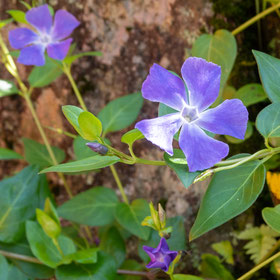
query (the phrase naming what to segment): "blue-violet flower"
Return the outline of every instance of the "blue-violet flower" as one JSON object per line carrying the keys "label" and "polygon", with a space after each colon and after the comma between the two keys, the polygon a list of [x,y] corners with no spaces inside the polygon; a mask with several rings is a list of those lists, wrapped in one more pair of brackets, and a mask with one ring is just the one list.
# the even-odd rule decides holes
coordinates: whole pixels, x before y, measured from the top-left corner
{"label": "blue-violet flower", "polygon": [[21,50],[20,54],[18,58],[18,62],[27,65],[32,65],[41,66],[45,64],[45,59],[44,55],[46,48],[49,57],[59,60],[63,60],[67,55],[72,39],[70,38],[63,40],[70,35],[75,28],[81,23],[71,14],[64,10],[58,10],[56,13],[53,21],[47,4],[38,7],[33,8],[26,12],[26,20],[37,30],[35,32],[27,28],[17,28],[9,32],[9,40],[12,47]]}
{"label": "blue-violet flower", "polygon": [[161,238],[160,242],[157,248],[153,248],[148,246],[143,246],[143,250],[148,254],[151,260],[151,262],[145,267],[150,268],[159,268],[166,272],[168,271],[169,267],[172,262],[176,257],[178,253],[177,251],[170,251],[167,243],[165,239]]}
{"label": "blue-violet flower", "polygon": [[[143,120],[137,123],[135,127],[142,132],[145,138],[166,151],[169,155],[173,155],[173,149],[172,144],[174,135],[181,129],[179,139],[179,145],[186,157],[188,163],[189,171],[192,172],[209,168],[228,155],[229,149],[228,145],[207,135],[204,130],[217,134],[226,134],[240,139],[244,138],[247,126],[248,118],[248,112],[246,108],[239,99],[226,100],[218,106],[212,109],[206,110],[216,99],[219,93],[221,73],[221,67],[215,64],[200,58],[194,57],[190,57],[184,63],[181,70],[183,80],[162,67],[156,64],[151,67],[150,72],[142,87],[142,96],[150,101],[162,103],[174,109],[174,113],[169,114],[153,119]],[[188,91],[186,91],[185,84],[186,84]]]}
{"label": "blue-violet flower", "polygon": [[85,144],[93,151],[102,155],[106,155],[108,151],[108,148],[105,146],[97,142],[89,142]]}

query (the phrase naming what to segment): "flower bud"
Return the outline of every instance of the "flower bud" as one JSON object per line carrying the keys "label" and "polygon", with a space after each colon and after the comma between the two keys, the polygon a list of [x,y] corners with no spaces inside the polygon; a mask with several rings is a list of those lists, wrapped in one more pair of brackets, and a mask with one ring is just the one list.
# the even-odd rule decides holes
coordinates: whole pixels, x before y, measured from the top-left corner
{"label": "flower bud", "polygon": [[93,151],[102,155],[103,155],[107,154],[108,150],[109,149],[105,146],[97,142],[89,142],[85,144]]}

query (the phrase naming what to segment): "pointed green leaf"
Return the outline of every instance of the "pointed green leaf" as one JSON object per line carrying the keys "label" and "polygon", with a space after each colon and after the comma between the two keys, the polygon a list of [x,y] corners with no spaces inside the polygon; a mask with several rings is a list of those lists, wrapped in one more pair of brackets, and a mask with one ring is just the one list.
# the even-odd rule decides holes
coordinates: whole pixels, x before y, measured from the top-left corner
{"label": "pointed green leaf", "polygon": [[100,136],[102,132],[102,125],[99,119],[89,112],[83,112],[79,114],[78,119],[79,126],[82,132],[82,137],[90,141],[92,141],[97,140]]}
{"label": "pointed green leaf", "polygon": [[114,191],[108,188],[100,187],[95,187],[80,194],[79,194],[59,207],[58,210],[59,216],[74,222],[81,224],[92,226],[99,226],[108,224],[112,223],[114,219],[114,215],[118,201],[118,199]]}
{"label": "pointed green leaf", "polygon": [[93,151],[88,147],[87,147],[86,143],[88,143],[88,141],[84,139],[80,136],[78,136],[74,139],[73,143],[73,147],[76,160],[79,160],[94,156],[95,155],[97,155],[97,153]]}
{"label": "pointed green leaf", "polygon": [[279,221],[280,217],[280,205],[278,205],[274,207],[267,207],[262,210],[262,214],[263,218],[267,224],[269,226],[274,230],[279,233],[280,233],[280,225]]}
{"label": "pointed green leaf", "polygon": [[261,161],[255,160],[244,164],[232,169],[221,171],[215,174],[204,196],[195,222],[190,232],[190,240],[195,239],[214,228],[226,222],[249,208],[255,201],[261,192],[263,188],[265,180],[265,169]]}
{"label": "pointed green leaf", "polygon": [[64,62],[70,65],[75,61],[80,58],[87,56],[102,56],[102,52],[96,51],[92,51],[90,52],[86,52],[73,55],[69,56],[67,56],[64,60]]}
{"label": "pointed green leaf", "polygon": [[81,113],[85,111],[80,108],[75,106],[69,105],[64,105],[66,106],[62,106],[62,109],[63,113],[69,122],[77,132],[78,132],[81,136],[82,132],[79,125],[78,118]]}
{"label": "pointed green leaf", "polygon": [[90,157],[80,160],[62,164],[50,167],[43,170],[39,173],[56,172],[68,173],[77,172],[81,172],[94,170],[106,167],[111,165],[114,164],[120,160],[118,157],[114,156],[107,156],[95,155],[97,156]]}
{"label": "pointed green leaf", "polygon": [[0,160],[4,160],[17,159],[23,159],[23,157],[19,154],[15,152],[12,150],[11,150],[4,148],[0,148]]}
{"label": "pointed green leaf", "polygon": [[19,10],[7,10],[7,13],[12,16],[12,17],[16,22],[28,24],[28,23],[25,17],[25,13],[23,11]]}
{"label": "pointed green leaf", "polygon": [[259,74],[264,88],[269,98],[272,102],[280,102],[280,59],[275,58],[269,55],[259,51],[253,50],[253,53],[257,62],[258,66]]}
{"label": "pointed green leaf", "polygon": [[120,203],[117,205],[116,212],[116,218],[119,223],[128,231],[142,239],[147,240],[149,236],[150,230],[150,228],[142,226],[141,224],[145,217],[150,215],[149,206],[146,200],[142,199],[139,199],[135,200],[129,205],[125,203]]}
{"label": "pointed green leaf", "polygon": [[98,115],[98,117],[101,121],[103,126],[103,134],[110,132],[118,131],[127,127],[133,123],[136,119],[141,109],[143,102],[142,94],[138,92],[131,94],[115,99],[107,104],[101,111]]}
{"label": "pointed green leaf", "polygon": [[129,131],[122,136],[121,141],[122,142],[128,144],[130,146],[137,140],[143,139],[144,137],[144,135],[137,129],[133,129]]}
{"label": "pointed green leaf", "polygon": [[8,18],[10,19],[2,20],[0,22],[0,30],[2,28],[8,24],[12,22],[13,22],[13,18]]}

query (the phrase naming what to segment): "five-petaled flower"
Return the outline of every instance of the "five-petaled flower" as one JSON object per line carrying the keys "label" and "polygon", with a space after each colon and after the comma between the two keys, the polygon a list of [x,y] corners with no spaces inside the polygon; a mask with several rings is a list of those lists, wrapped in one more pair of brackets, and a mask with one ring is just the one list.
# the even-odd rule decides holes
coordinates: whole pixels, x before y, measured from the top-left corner
{"label": "five-petaled flower", "polygon": [[[183,80],[162,67],[156,64],[151,67],[149,75],[143,84],[142,89],[143,97],[151,101],[162,103],[174,109],[174,113],[169,114],[153,119],[143,120],[137,123],[135,127],[142,132],[145,138],[166,151],[169,155],[173,155],[173,149],[172,144],[174,135],[180,130],[179,145],[186,157],[188,163],[189,171],[192,172],[209,168],[228,155],[229,149],[227,144],[214,139],[206,134],[204,130],[217,134],[223,134],[232,136],[240,139],[244,138],[247,126],[248,118],[248,111],[241,101],[238,99],[225,100],[222,104],[212,109],[206,110],[216,99],[219,93],[221,73],[221,67],[215,64],[200,58],[190,57],[184,63],[181,69]],[[188,90],[186,91],[185,84]]]}
{"label": "five-petaled flower", "polygon": [[176,257],[179,253],[176,251],[170,251],[167,243],[165,239],[161,238],[160,242],[157,248],[153,248],[148,246],[143,246],[143,250],[148,254],[151,260],[151,262],[145,267],[150,268],[159,268],[166,272],[168,271],[169,267],[172,262]]}
{"label": "five-petaled flower", "polygon": [[72,39],[70,38],[65,40],[80,23],[73,15],[64,10],[58,10],[56,13],[53,21],[47,4],[31,9],[26,13],[26,20],[37,30],[35,32],[27,28],[19,28],[9,31],[9,40],[12,47],[16,49],[22,49],[18,58],[18,62],[27,65],[32,65],[41,66],[45,64],[45,60],[44,53],[46,49],[49,57],[59,60],[63,60],[67,55]]}

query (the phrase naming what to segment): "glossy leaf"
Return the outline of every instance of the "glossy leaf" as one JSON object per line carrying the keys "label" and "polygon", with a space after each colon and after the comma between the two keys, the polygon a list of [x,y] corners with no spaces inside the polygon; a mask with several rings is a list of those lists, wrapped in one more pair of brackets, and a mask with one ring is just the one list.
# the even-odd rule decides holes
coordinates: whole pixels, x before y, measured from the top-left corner
{"label": "glossy leaf", "polygon": [[80,136],[78,136],[74,139],[73,143],[73,147],[76,160],[79,160],[94,156],[95,155],[97,155],[97,153],[93,151],[88,147],[87,148],[86,143],[88,143],[88,141],[84,139]]}
{"label": "glossy leaf", "polygon": [[53,60],[47,56],[45,57],[46,61],[44,66],[35,66],[32,70],[28,78],[28,82],[30,83],[30,86],[35,88],[44,87],[50,84],[54,81],[63,73],[61,69],[61,67],[58,63],[60,62]]}
{"label": "glossy leaf", "polygon": [[[54,268],[63,263],[63,258],[57,248],[54,244],[51,238],[48,237],[38,223],[31,221],[27,221],[26,226],[26,235],[31,249],[33,254],[41,261],[45,264],[52,268]],[[72,240],[62,235],[58,236],[58,242],[61,249],[65,256],[74,253],[76,249]]]}
{"label": "glossy leaf", "polygon": [[114,219],[114,215],[118,201],[118,199],[115,193],[112,189],[101,187],[95,187],[80,194],[79,194],[59,207],[58,210],[59,216],[74,222],[81,224],[93,226],[97,226],[106,225],[112,223]]}
{"label": "glossy leaf", "polygon": [[64,62],[71,65],[73,62],[80,58],[87,56],[102,56],[102,52],[96,51],[92,51],[90,52],[86,52],[73,55],[69,56],[67,56],[64,60]]}
{"label": "glossy leaf", "polygon": [[258,66],[259,74],[264,88],[269,98],[272,102],[280,102],[280,59],[275,58],[269,55],[259,51],[253,50],[253,53],[257,62]]}
{"label": "glossy leaf", "polygon": [[220,65],[222,69],[221,81],[220,86],[220,92],[219,96],[213,105],[217,105],[222,102],[222,95],[223,89],[227,81],[233,67],[237,53],[237,44],[235,38],[229,31],[225,30],[219,30],[212,34],[203,34],[196,40],[194,44],[191,52],[193,56],[200,57],[205,59],[210,62]]}
{"label": "glossy leaf", "polygon": [[0,78],[0,97],[8,96],[18,93],[18,89],[14,83],[10,81],[2,80]]}
{"label": "glossy leaf", "polygon": [[95,264],[78,264],[72,263],[69,265],[65,265],[59,266],[56,270],[55,274],[57,280],[115,280],[116,274],[116,268],[115,263],[113,258],[103,253],[98,253],[98,262]]}
{"label": "glossy leaf", "polygon": [[116,218],[119,223],[128,231],[142,239],[147,240],[149,236],[150,230],[150,228],[142,226],[141,223],[144,219],[145,217],[150,215],[149,206],[146,200],[142,199],[136,199],[129,205],[125,203],[120,203],[117,205],[116,212]]}
{"label": "glossy leaf", "polygon": [[280,103],[273,103],[263,109],[258,115],[256,121],[256,126],[258,130],[265,138],[276,137],[280,137]]}
{"label": "glossy leaf", "polygon": [[137,140],[143,139],[144,137],[144,135],[137,129],[133,129],[129,131],[122,136],[121,141],[122,142],[128,144],[130,146]]}
{"label": "glossy leaf", "polygon": [[114,164],[120,160],[118,157],[114,156],[107,156],[95,155],[97,156],[90,157],[80,160],[62,164],[50,167],[45,169],[41,171],[41,173],[54,172],[70,173],[75,172],[81,172],[94,170],[106,167],[111,165]]}
{"label": "glossy leaf", "polygon": [[237,98],[241,100],[246,107],[258,103],[267,99],[267,96],[261,84],[253,83],[252,84],[248,84],[242,87],[236,91],[232,98]]}
{"label": "glossy leaf", "polygon": [[75,106],[69,105],[64,105],[66,106],[62,106],[62,109],[63,113],[69,122],[80,135],[82,134],[82,132],[79,126],[78,118],[81,113],[85,111],[80,108]]}
{"label": "glossy leaf", "polygon": [[[0,201],[0,241],[7,242],[14,242],[21,238],[24,232],[24,222],[28,219],[34,217],[35,213],[36,193],[38,189],[39,176],[37,175],[38,171],[37,167],[28,166],[16,175],[7,179],[2,180],[0,183],[0,194],[1,192]],[[31,197],[33,200],[29,201]]]}
{"label": "glossy leaf", "polygon": [[195,222],[190,232],[190,240],[196,239],[203,234],[233,218],[249,208],[255,201],[263,189],[265,178],[265,169],[261,161],[254,160],[232,169],[221,171],[215,174],[204,196]]}
{"label": "glossy leaf", "polygon": [[173,275],[174,279],[175,280],[202,280],[204,279],[196,276],[183,274],[175,274]]}
{"label": "glossy leaf", "polygon": [[28,23],[25,17],[25,13],[23,11],[19,10],[7,10],[7,12],[15,21],[19,23],[23,23],[28,24]]}
{"label": "glossy leaf", "polygon": [[90,249],[85,249],[81,250],[66,256],[68,257],[72,260],[78,263],[83,264],[87,264],[96,263],[97,261],[97,255],[99,248],[88,248]]}
{"label": "glossy leaf", "polygon": [[98,115],[98,117],[101,121],[103,126],[103,134],[110,132],[118,131],[127,127],[133,123],[136,119],[141,109],[143,103],[143,99],[141,93],[137,92],[137,93],[130,94],[116,99],[110,102],[102,109]]}
{"label": "glossy leaf", "polygon": [[177,159],[175,160],[183,159],[185,162],[185,157],[184,153],[180,150],[178,149],[174,149],[174,154],[175,155],[171,156],[166,153],[164,155],[164,159],[169,167],[175,172],[180,180],[186,188],[190,186],[193,183],[194,179],[202,172],[189,172],[189,170],[187,164],[177,164],[170,160],[171,159]]}
{"label": "glossy leaf", "polygon": [[[41,167],[42,168],[47,167],[53,165],[53,162],[50,156],[46,147],[46,146],[31,139],[25,138],[22,139],[24,146],[25,160],[31,164],[35,164]],[[52,150],[58,163],[62,162],[65,158],[65,154],[64,151],[56,147],[51,146]]]}
{"label": "glossy leaf", "polygon": [[263,218],[268,226],[269,226],[274,230],[279,233],[280,233],[280,225],[279,221],[280,217],[280,205],[278,205],[274,207],[267,207],[262,210],[262,214]]}
{"label": "glossy leaf", "polygon": [[78,120],[79,126],[82,132],[82,137],[90,141],[92,141],[97,140],[100,136],[102,132],[102,125],[99,119],[89,112],[83,112],[79,114]]}
{"label": "glossy leaf", "polygon": [[23,157],[19,154],[15,152],[12,150],[11,150],[4,148],[0,148],[0,160],[4,160],[19,159],[23,159]]}

